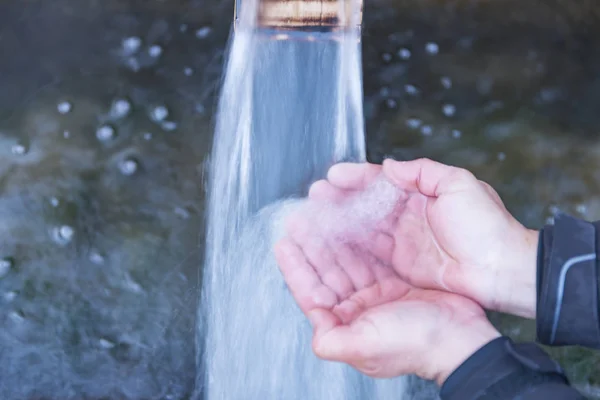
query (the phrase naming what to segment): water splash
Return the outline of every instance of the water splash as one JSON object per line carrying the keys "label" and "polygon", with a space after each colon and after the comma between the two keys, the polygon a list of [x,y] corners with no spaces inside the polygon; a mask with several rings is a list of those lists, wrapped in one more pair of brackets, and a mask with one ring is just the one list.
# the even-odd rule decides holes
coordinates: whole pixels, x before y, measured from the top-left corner
{"label": "water splash", "polygon": [[332,32],[280,33],[259,29],[254,24],[257,14],[256,1],[244,1],[231,42],[222,89],[212,153],[207,240],[198,334],[198,363],[200,371],[194,399],[293,399],[335,400],[436,398],[429,392],[419,390],[413,393],[409,378],[375,381],[342,364],[325,362],[316,358],[311,349],[311,327],[291,296],[280,274],[272,254],[272,244],[280,230],[279,221],[300,203],[289,198],[305,195],[310,183],[324,176],[329,166],[340,161],[365,161],[362,97],[362,68],[360,60],[360,34],[357,30]]}

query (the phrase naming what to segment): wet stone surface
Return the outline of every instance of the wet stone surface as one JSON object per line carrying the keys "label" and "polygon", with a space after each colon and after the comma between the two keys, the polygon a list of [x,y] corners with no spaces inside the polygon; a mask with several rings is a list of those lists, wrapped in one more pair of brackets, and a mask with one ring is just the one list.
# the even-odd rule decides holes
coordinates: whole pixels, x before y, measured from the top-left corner
{"label": "wet stone surface", "polygon": [[[6,55],[0,63],[0,357],[0,397],[7,399],[187,399],[196,376],[194,347],[197,298],[202,259],[205,164],[212,138],[211,124],[233,5],[215,1],[87,1],[59,0],[52,2],[11,0],[0,3],[0,54]],[[403,159],[424,156],[467,167],[496,187],[512,212],[529,227],[541,227],[559,208],[590,219],[600,219],[599,126],[600,118],[598,38],[586,30],[595,14],[560,1],[544,3],[542,13],[522,8],[517,13],[488,1],[389,1],[370,2],[365,9],[364,63],[369,159],[379,162],[385,155]],[[577,383],[592,395],[600,383],[600,356],[589,351],[567,348],[553,351]],[[502,315],[491,316],[508,333],[520,339],[533,339],[533,324]],[[537,14],[536,24],[525,23]]]}

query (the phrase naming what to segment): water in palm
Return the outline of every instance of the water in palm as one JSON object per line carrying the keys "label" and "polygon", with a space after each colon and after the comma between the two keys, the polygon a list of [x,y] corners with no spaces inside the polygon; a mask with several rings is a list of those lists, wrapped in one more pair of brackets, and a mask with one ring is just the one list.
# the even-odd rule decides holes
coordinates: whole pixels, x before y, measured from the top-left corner
{"label": "water in palm", "polygon": [[204,269],[198,340],[198,362],[202,371],[198,377],[196,398],[244,400],[264,399],[307,400],[399,399],[436,398],[418,381],[409,377],[389,380],[373,380],[346,366],[317,359],[311,351],[311,327],[294,302],[280,274],[272,254],[272,247],[283,215],[300,202],[311,182],[322,177],[333,163],[345,160],[365,161],[365,154],[362,100],[362,71],[360,49],[360,35],[357,4],[339,2],[341,15],[350,19],[352,28],[335,31],[318,30],[286,32],[263,29],[256,24],[259,7],[257,0],[247,0],[238,5],[236,25],[229,44],[229,52],[222,88],[212,153],[206,259]]}

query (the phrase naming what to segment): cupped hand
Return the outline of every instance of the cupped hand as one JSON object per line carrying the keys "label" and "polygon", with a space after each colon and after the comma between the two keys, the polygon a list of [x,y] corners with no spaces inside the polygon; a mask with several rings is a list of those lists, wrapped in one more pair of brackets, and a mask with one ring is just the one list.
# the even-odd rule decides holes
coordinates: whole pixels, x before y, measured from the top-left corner
{"label": "cupped hand", "polygon": [[[286,283],[301,309],[310,320],[314,328],[313,349],[320,358],[349,364],[367,375],[384,378],[414,373],[425,379],[435,380],[441,385],[451,372],[479,348],[500,335],[487,320],[483,309],[476,303],[463,297],[442,291],[418,289],[403,281],[395,270],[385,259],[393,248],[393,238],[385,233],[377,232],[362,236],[358,239],[340,240],[323,231],[319,225],[301,213],[289,217],[287,224],[287,235],[276,245],[275,254]],[[337,196],[339,201],[350,194],[337,192],[327,185],[313,193],[313,201],[320,201],[318,193],[328,202]]]}
{"label": "cupped hand", "polygon": [[387,160],[381,165],[366,163],[359,164],[343,163],[332,166],[326,179],[316,183],[311,187],[310,197],[315,200],[339,201],[365,189],[376,177],[383,175],[395,185],[406,192],[407,198],[395,221],[385,232],[393,238],[393,246],[381,257],[385,262],[389,262],[402,279],[417,287],[447,291],[468,297],[486,308],[531,318],[535,317],[535,270],[538,233],[523,226],[509,213],[498,195],[490,185],[477,179],[473,174],[464,169],[449,166],[426,159],[403,162]]}

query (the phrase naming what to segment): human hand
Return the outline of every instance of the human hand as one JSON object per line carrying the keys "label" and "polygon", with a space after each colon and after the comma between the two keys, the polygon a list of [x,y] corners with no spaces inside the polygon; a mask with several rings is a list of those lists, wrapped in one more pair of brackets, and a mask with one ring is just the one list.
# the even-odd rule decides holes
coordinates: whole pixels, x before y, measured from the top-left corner
{"label": "human hand", "polygon": [[479,180],[466,170],[442,164],[426,159],[404,162],[386,160],[382,166],[368,163],[358,164],[343,163],[331,167],[327,180],[316,182],[311,189],[310,197],[316,199],[340,199],[364,188],[382,173],[399,188],[407,191],[408,199],[395,224],[387,231],[394,239],[394,247],[382,258],[391,264],[400,277],[416,287],[443,290],[462,295],[474,300],[486,308],[531,318],[535,317],[536,297],[536,265],[538,233],[523,226],[508,212],[497,193],[487,184]]}
{"label": "human hand", "polygon": [[[471,300],[442,291],[418,289],[403,281],[395,270],[382,259],[388,255],[392,238],[384,234],[363,235],[347,240],[338,240],[327,228],[328,223],[320,224],[317,217],[312,219],[300,213],[287,218],[287,235],[276,245],[275,254],[286,283],[301,309],[310,320],[314,328],[313,349],[316,355],[327,360],[347,363],[364,373],[374,377],[385,378],[408,374],[415,374],[427,380],[436,380],[440,386],[456,368],[482,346],[500,335],[487,320],[483,309]],[[312,201],[319,202],[318,194],[324,195],[325,189],[311,193]],[[335,190],[322,198],[329,203],[335,195]],[[344,192],[341,197],[346,198],[348,194]]]}

